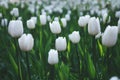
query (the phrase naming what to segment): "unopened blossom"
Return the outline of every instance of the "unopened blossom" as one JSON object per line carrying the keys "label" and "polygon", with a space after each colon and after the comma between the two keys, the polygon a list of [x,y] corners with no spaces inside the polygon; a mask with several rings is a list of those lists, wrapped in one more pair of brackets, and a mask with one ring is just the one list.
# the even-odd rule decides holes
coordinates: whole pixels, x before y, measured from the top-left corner
{"label": "unopened blossom", "polygon": [[13,8],[11,12],[9,13],[12,15],[16,17],[17,17],[19,16],[19,12],[18,8]]}
{"label": "unopened blossom", "polygon": [[63,27],[66,27],[67,26],[67,22],[66,18],[61,18],[61,20]]}
{"label": "unopened blossom", "polygon": [[41,16],[40,14],[40,21],[41,25],[45,25],[47,23],[47,19],[46,15],[42,14]]}

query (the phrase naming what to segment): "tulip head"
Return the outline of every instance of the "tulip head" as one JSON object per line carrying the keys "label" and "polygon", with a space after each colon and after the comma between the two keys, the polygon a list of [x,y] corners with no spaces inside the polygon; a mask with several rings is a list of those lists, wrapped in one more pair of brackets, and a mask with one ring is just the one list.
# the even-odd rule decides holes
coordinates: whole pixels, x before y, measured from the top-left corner
{"label": "tulip head", "polygon": [[48,63],[52,65],[55,64],[57,64],[59,60],[58,57],[58,51],[53,49],[50,49],[49,53],[48,51]]}
{"label": "tulip head", "polygon": [[32,35],[30,34],[23,34],[18,40],[19,46],[22,51],[28,51],[32,50],[32,49],[34,45],[34,39]]}
{"label": "tulip head", "polygon": [[47,23],[47,19],[46,15],[42,14],[41,16],[40,14],[40,21],[41,25],[45,25]]}
{"label": "tulip head", "polygon": [[67,42],[65,37],[58,37],[55,42],[55,46],[58,51],[65,51],[67,47]]}
{"label": "tulip head", "polygon": [[79,43],[80,39],[80,35],[78,31],[74,31],[74,32],[71,33],[73,34],[69,34],[69,38],[72,43]]}

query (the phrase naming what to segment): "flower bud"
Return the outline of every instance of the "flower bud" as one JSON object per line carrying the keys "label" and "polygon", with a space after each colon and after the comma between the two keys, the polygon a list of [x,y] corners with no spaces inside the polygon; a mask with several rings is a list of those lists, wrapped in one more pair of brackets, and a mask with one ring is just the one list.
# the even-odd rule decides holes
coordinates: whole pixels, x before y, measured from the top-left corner
{"label": "flower bud", "polygon": [[46,15],[42,14],[44,15],[40,15],[40,21],[41,25],[45,25],[47,23],[47,19]]}
{"label": "flower bud", "polygon": [[80,39],[80,36],[79,31],[75,31],[73,32],[71,33],[73,34],[69,34],[69,39],[70,39],[72,43],[79,43]]}
{"label": "flower bud", "polygon": [[58,51],[65,51],[67,46],[67,42],[65,37],[58,37],[55,42],[55,46]]}
{"label": "flower bud", "polygon": [[67,26],[67,22],[66,18],[61,18],[61,20],[63,27],[66,27]]}
{"label": "flower bud", "polygon": [[70,14],[66,14],[65,17],[67,21],[70,21]]}
{"label": "flower bud", "polygon": [[52,33],[57,34],[61,33],[61,29],[60,25],[58,21],[54,21],[51,23],[49,23],[50,29]]}
{"label": "flower bud", "polygon": [[102,37],[102,43],[104,46],[111,47],[115,45],[117,41],[118,35],[118,27],[114,26],[110,27],[112,26],[108,26],[105,30]]}
{"label": "flower bud", "polygon": [[49,53],[48,51],[48,63],[52,65],[55,64],[57,64],[59,60],[58,57],[58,51],[53,49],[50,49]]}
{"label": "flower bud", "polygon": [[36,25],[37,21],[37,17],[31,17],[31,18],[34,22]]}
{"label": "flower bud", "polygon": [[96,35],[100,32],[101,32],[99,19],[98,18],[96,19],[95,17],[91,17],[93,18],[90,18],[88,25],[88,33],[91,35]]}
{"label": "flower bud", "polygon": [[19,11],[18,8],[13,8],[13,10],[9,13],[12,15],[16,17],[20,16],[19,15]]}
{"label": "flower bud", "polygon": [[18,39],[18,42],[21,50],[24,51],[28,51],[32,50],[32,49],[34,45],[34,40],[31,34],[26,34],[28,35],[24,34]]}
{"label": "flower bud", "polygon": [[90,17],[91,16],[87,15],[85,16],[79,17],[79,18],[78,22],[79,26],[84,27],[88,24]]}
{"label": "flower bud", "polygon": [[35,23],[32,19],[28,19],[30,20],[27,20],[27,27],[30,29],[34,29],[35,27]]}
{"label": "flower bud", "polygon": [[120,79],[116,76],[114,76],[109,79],[111,80],[118,80]]}
{"label": "flower bud", "polygon": [[8,33],[13,37],[18,37],[22,35],[23,33],[23,25],[22,21],[18,20],[12,20],[9,22],[8,29]]}
{"label": "flower bud", "polygon": [[8,22],[8,20],[6,18],[1,20],[1,25],[3,26],[7,26]]}

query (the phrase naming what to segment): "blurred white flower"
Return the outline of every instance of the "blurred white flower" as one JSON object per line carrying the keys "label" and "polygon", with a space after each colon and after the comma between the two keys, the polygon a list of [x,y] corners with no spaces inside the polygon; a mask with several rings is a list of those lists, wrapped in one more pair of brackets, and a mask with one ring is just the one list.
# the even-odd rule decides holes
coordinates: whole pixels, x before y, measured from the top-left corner
{"label": "blurred white flower", "polygon": [[103,33],[99,32],[95,37],[95,39],[97,39],[101,37]]}
{"label": "blurred white flower", "polygon": [[19,46],[22,51],[28,51],[32,50],[32,49],[34,45],[34,39],[32,35],[30,34],[23,34],[18,40]]}
{"label": "blurred white flower", "polygon": [[114,76],[109,79],[110,80],[120,80],[117,76]]}
{"label": "blurred white flower", "polygon": [[67,42],[65,37],[58,37],[55,42],[55,46],[58,51],[65,51],[67,46]]}
{"label": "blurred white flower", "polygon": [[116,11],[115,16],[115,17],[120,18],[120,11]]}
{"label": "blurred white flower", "polygon": [[79,31],[73,31],[71,35],[70,33],[69,36],[68,36],[71,42],[74,43],[79,43],[80,40],[80,36]]}
{"label": "blurred white flower", "polygon": [[41,25],[45,25],[47,23],[47,19],[46,15],[40,15],[40,21]]}
{"label": "blurred white flower", "polygon": [[11,4],[12,3],[17,3],[21,0],[9,0]]}
{"label": "blurred white flower", "polygon": [[51,17],[48,15],[47,17],[47,21],[51,21]]}
{"label": "blurred white flower", "polygon": [[57,64],[59,62],[58,55],[58,51],[54,49],[50,49],[50,51],[48,53],[48,63],[52,65],[55,64]]}
{"label": "blurred white flower", "polygon": [[56,17],[55,16],[54,21],[59,21],[59,19],[60,18]]}
{"label": "blurred white flower", "polygon": [[120,34],[120,18],[118,21],[118,31]]}
{"label": "blurred white flower", "polygon": [[8,20],[6,18],[1,20],[1,25],[3,26],[7,26],[8,22]]}
{"label": "blurred white flower", "polygon": [[9,13],[12,15],[16,17],[17,17],[19,16],[19,12],[18,8],[13,8],[11,12]]}
{"label": "blurred white flower", "polygon": [[22,21],[18,20],[12,20],[9,22],[8,29],[8,33],[13,37],[18,37],[22,35],[23,33],[23,25]]}
{"label": "blurred white flower", "polygon": [[65,17],[67,21],[70,21],[70,14],[66,14]]}
{"label": "blurred white flower", "polygon": [[34,23],[33,19],[29,19],[28,21],[27,19],[27,27],[30,29],[34,29],[35,27],[35,21]]}
{"label": "blurred white flower", "polygon": [[98,18],[93,17],[91,18],[90,19],[88,23],[88,33],[91,35],[97,35],[100,31],[101,33],[100,23]]}
{"label": "blurred white flower", "polygon": [[118,37],[118,27],[116,26],[107,26],[107,27],[104,32],[102,38],[102,43],[104,46],[111,47],[115,45],[117,41]]}
{"label": "blurred white flower", "polygon": [[108,13],[106,13],[102,15],[103,19],[104,24],[105,23],[109,23],[111,18],[110,17],[109,15],[108,17]]}
{"label": "blurred white flower", "polygon": [[61,29],[59,21],[54,21],[51,23],[52,22],[49,23],[50,29],[52,33],[57,34],[61,33]]}
{"label": "blurred white flower", "polygon": [[61,20],[63,27],[66,27],[67,26],[67,22],[66,18],[61,18]]}
{"label": "blurred white flower", "polygon": [[79,26],[84,27],[88,24],[90,17],[89,15],[85,15],[87,16],[83,16],[79,17],[79,18],[78,22]]}
{"label": "blurred white flower", "polygon": [[30,18],[34,21],[35,25],[37,22],[37,17],[34,16]]}

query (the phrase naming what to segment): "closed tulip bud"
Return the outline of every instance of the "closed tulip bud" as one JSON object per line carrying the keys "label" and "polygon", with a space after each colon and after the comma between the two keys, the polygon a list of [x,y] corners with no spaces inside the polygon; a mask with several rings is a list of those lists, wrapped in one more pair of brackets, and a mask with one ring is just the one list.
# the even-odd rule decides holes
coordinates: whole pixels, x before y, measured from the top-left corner
{"label": "closed tulip bud", "polygon": [[37,21],[37,17],[31,17],[31,18],[34,22],[36,25]]}
{"label": "closed tulip bud", "polygon": [[23,33],[23,25],[22,21],[18,20],[12,20],[9,22],[8,29],[8,33],[13,37],[18,37],[22,35]]}
{"label": "closed tulip bud", "polygon": [[9,13],[12,15],[16,17],[20,16],[19,15],[19,11],[18,8],[13,8],[13,10]]}
{"label": "closed tulip bud", "polygon": [[57,64],[59,60],[58,57],[58,51],[53,49],[50,49],[49,53],[48,51],[48,63],[52,65],[55,64]]}
{"label": "closed tulip bud", "polygon": [[70,14],[66,14],[65,17],[67,21],[70,21]]}
{"label": "closed tulip bud", "polygon": [[67,42],[65,37],[58,37],[55,42],[55,46],[58,51],[65,51],[67,46]]}
{"label": "closed tulip bud", "polygon": [[56,17],[55,16],[54,21],[59,21],[59,19],[60,18]]}
{"label": "closed tulip bud", "polygon": [[18,39],[18,42],[21,50],[24,51],[28,51],[32,50],[32,49],[34,45],[34,40],[31,34],[26,34],[28,35],[24,34]]}
{"label": "closed tulip bud", "polygon": [[88,33],[91,35],[97,35],[100,31],[101,33],[100,23],[98,17],[97,19],[94,17],[90,18],[90,19],[88,23]]}
{"label": "closed tulip bud", "polygon": [[114,26],[110,27],[112,26],[108,26],[105,30],[102,37],[102,43],[104,46],[111,47],[115,45],[117,41],[118,35],[118,27]]}
{"label": "closed tulip bud", "polygon": [[40,15],[40,21],[41,25],[45,25],[47,23],[47,19],[46,15],[42,14],[44,15]]}
{"label": "closed tulip bud", "polygon": [[55,34],[59,34],[61,32],[61,28],[59,22],[58,21],[54,21],[51,23],[49,23],[50,28],[51,32]]}
{"label": "closed tulip bud", "polygon": [[115,17],[120,18],[120,11],[116,11],[115,16]]}
{"label": "closed tulip bud", "polygon": [[79,43],[80,39],[80,36],[79,31],[75,31],[73,32],[71,33],[73,34],[69,34],[69,39],[70,39],[72,43]]}
{"label": "closed tulip bud", "polygon": [[7,26],[8,22],[8,20],[6,19],[2,19],[1,22],[2,27],[3,26]]}
{"label": "closed tulip bud", "polygon": [[117,76],[114,76],[109,79],[111,80],[120,80]]}
{"label": "closed tulip bud", "polygon": [[118,21],[118,30],[120,34],[120,18]]}
{"label": "closed tulip bud", "polygon": [[67,20],[65,18],[61,18],[61,20],[63,27],[66,27],[67,25]]}
{"label": "closed tulip bud", "polygon": [[30,29],[34,29],[35,27],[35,22],[31,19],[29,20],[27,20],[27,27]]}
{"label": "closed tulip bud", "polygon": [[90,17],[91,16],[87,15],[85,16],[79,17],[79,18],[78,22],[79,26],[84,27],[88,24]]}

